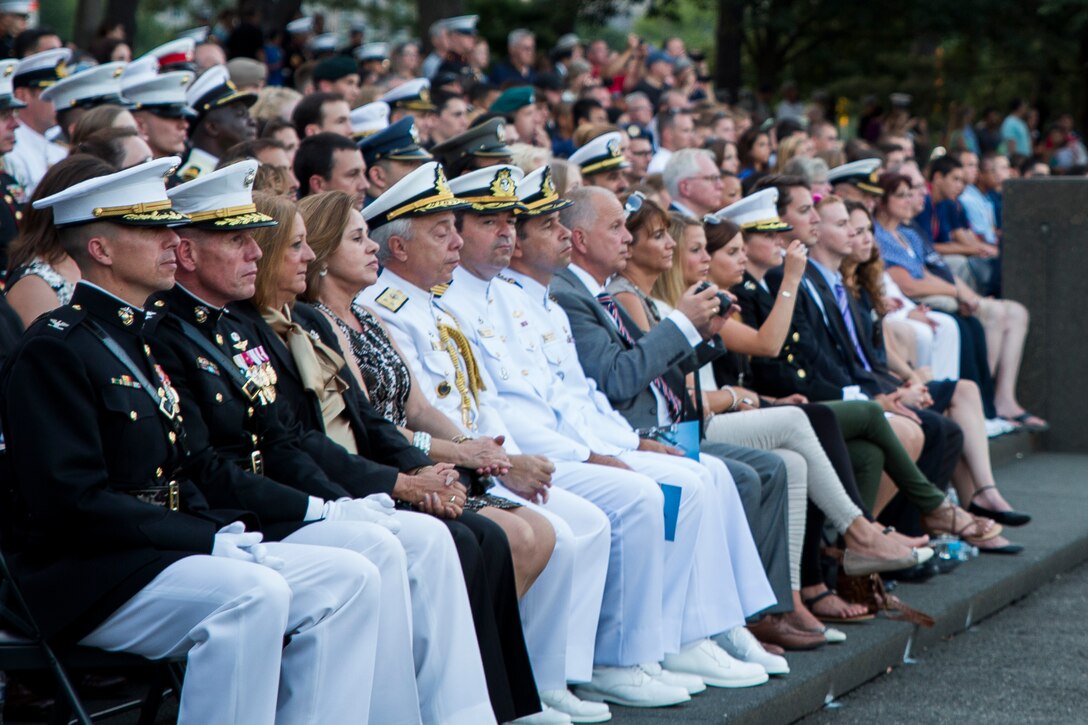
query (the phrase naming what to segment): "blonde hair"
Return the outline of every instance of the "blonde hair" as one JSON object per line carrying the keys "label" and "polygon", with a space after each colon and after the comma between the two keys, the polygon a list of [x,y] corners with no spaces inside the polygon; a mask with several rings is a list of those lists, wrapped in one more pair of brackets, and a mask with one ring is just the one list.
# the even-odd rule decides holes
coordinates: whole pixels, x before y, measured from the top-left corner
{"label": "blonde hair", "polygon": [[666,302],[671,306],[675,307],[688,286],[684,278],[684,256],[687,250],[684,239],[688,228],[695,226],[702,226],[701,222],[681,213],[674,212],[669,215],[668,231],[670,235],[676,242],[673,253],[673,263],[671,267],[658,277],[653,286],[651,295]]}
{"label": "blonde hair", "polygon": [[550,151],[547,149],[523,143],[510,144],[512,163],[527,174],[544,165],[550,163],[552,157]]}
{"label": "blonde hair", "polygon": [[276,301],[279,269],[286,251],[292,242],[297,205],[292,201],[280,196],[257,192],[252,195],[258,212],[268,215],[278,222],[278,226],[253,229],[253,235],[263,253],[258,265],[253,303],[260,310],[272,307]]}
{"label": "blonde hair", "polygon": [[279,119],[290,121],[293,108],[302,99],[302,94],[296,90],[287,87],[273,86],[266,86],[259,91],[257,100],[250,109],[250,115],[257,120],[266,120]]}
{"label": "blonde hair", "polygon": [[782,173],[787,163],[791,160],[796,157],[804,144],[809,142],[808,134],[803,134],[797,133],[777,143],[775,172]]}
{"label": "blonde hair", "polygon": [[320,294],[321,271],[327,267],[327,261],[339,247],[350,218],[350,213],[354,206],[354,200],[349,194],[335,190],[305,197],[298,203],[298,211],[302,216],[307,229],[307,241],[315,255],[315,259],[308,266],[306,277],[306,291],[300,296],[305,302],[316,302]]}

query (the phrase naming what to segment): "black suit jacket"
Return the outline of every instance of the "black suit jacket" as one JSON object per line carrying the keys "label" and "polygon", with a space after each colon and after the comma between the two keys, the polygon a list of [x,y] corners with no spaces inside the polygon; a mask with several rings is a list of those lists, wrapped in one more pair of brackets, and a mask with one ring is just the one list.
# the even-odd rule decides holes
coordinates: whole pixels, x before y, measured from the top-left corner
{"label": "black suit jacket", "polygon": [[[326,435],[319,401],[303,384],[293,357],[285,344],[262,319],[257,309],[249,303],[242,303],[236,310],[250,321],[266,350],[272,355],[279,377],[277,384],[278,393],[302,428],[302,446],[321,466],[328,476],[339,483],[354,496],[360,497],[375,493],[391,494],[399,473],[432,464],[432,460],[408,442],[395,426],[377,413],[355,385],[354,376],[344,368],[340,374],[348,386],[344,398],[359,453],[353,455]],[[339,351],[335,336],[328,323],[318,311],[300,302],[293,309],[292,318],[304,328],[315,332],[331,347]]]}
{"label": "black suit jacket", "polygon": [[79,640],[171,564],[191,554],[210,554],[216,531],[241,512],[212,512],[192,486],[183,486],[180,512],[145,502],[129,492],[163,485],[184,474],[182,451],[173,427],[128,369],[85,324],[92,319],[113,339],[152,385],[159,379],[144,351],[143,312],[85,284],[77,285],[72,302],[37,319],[9,357],[0,381],[2,414],[11,476],[4,544],[13,570],[46,637]]}
{"label": "black suit jacket", "polygon": [[[179,286],[160,297],[169,313],[157,329],[151,345],[180,393],[194,472],[193,479],[214,505],[241,506],[257,512],[268,538],[281,538],[301,527],[310,495],[330,500],[348,495],[347,491],[328,477],[318,464],[307,455],[299,442],[299,427],[292,424],[285,404],[278,400],[250,399],[233,383],[225,366],[243,352],[259,356],[259,341],[249,322],[230,311],[211,307]],[[185,335],[183,323],[192,327],[227,359],[215,359]],[[239,463],[249,460],[253,451],[260,451],[264,464],[264,476],[245,469]]]}

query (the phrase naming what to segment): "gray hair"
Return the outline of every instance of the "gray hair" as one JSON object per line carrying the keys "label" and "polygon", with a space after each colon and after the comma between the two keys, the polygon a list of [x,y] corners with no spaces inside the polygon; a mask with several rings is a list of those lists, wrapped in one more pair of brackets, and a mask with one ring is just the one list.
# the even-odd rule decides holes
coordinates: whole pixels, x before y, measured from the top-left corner
{"label": "gray hair", "polygon": [[635,101],[643,100],[650,102],[649,96],[645,93],[640,91],[636,91],[626,95],[624,100],[626,105],[631,105]]}
{"label": "gray hair", "polygon": [[411,218],[403,218],[391,221],[379,227],[370,229],[369,234],[370,239],[379,245],[377,256],[380,263],[384,265],[391,255],[389,245],[390,240],[395,236],[409,241],[413,238],[414,232]]}
{"label": "gray hair", "polygon": [[797,175],[802,176],[811,184],[815,183],[819,180],[826,181],[829,171],[829,167],[826,161],[818,157],[809,158],[803,157],[794,157],[788,161],[783,169],[783,173],[789,175]]}
{"label": "gray hair", "polygon": [[574,203],[559,212],[561,225],[572,231],[577,228],[585,229],[591,222],[595,214],[592,203],[595,198],[604,197],[616,198],[614,194],[610,191],[601,187],[589,186],[573,188],[564,196]]}
{"label": "gray hair", "polygon": [[699,175],[700,170],[698,161],[699,157],[706,157],[714,166],[715,162],[713,154],[708,149],[686,148],[674,152],[667,162],[663,171],[663,180],[670,196],[675,199],[680,197],[679,184],[683,180]]}
{"label": "gray hair", "polygon": [[526,38],[535,38],[535,34],[530,30],[522,28],[511,30],[507,39],[508,47],[512,47],[520,41]]}

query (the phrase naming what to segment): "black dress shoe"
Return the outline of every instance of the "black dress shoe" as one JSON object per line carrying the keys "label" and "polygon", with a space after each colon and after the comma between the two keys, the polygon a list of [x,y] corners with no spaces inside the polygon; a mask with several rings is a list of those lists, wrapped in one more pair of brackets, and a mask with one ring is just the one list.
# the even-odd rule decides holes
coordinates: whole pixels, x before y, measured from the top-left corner
{"label": "black dress shoe", "polygon": [[1031,521],[1031,515],[1025,513],[1014,511],[999,511],[993,510],[971,503],[968,508],[969,512],[976,515],[989,518],[1000,524],[1014,527],[1025,525]]}
{"label": "black dress shoe", "polygon": [[937,556],[932,559],[924,563],[900,570],[882,573],[881,577],[885,579],[907,583],[919,583],[927,581],[938,573],[937,562]]}

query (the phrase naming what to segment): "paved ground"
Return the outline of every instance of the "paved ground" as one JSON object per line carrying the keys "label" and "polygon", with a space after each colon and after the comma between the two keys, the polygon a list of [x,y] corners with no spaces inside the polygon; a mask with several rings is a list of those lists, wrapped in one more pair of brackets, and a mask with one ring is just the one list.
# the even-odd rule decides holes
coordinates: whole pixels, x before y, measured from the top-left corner
{"label": "paved ground", "polygon": [[935,646],[915,654],[916,664],[900,667],[854,691],[821,712],[799,721],[804,725],[842,725],[882,723],[931,723],[1044,724],[1088,722],[1088,593],[1088,564],[1083,564],[992,617]]}

